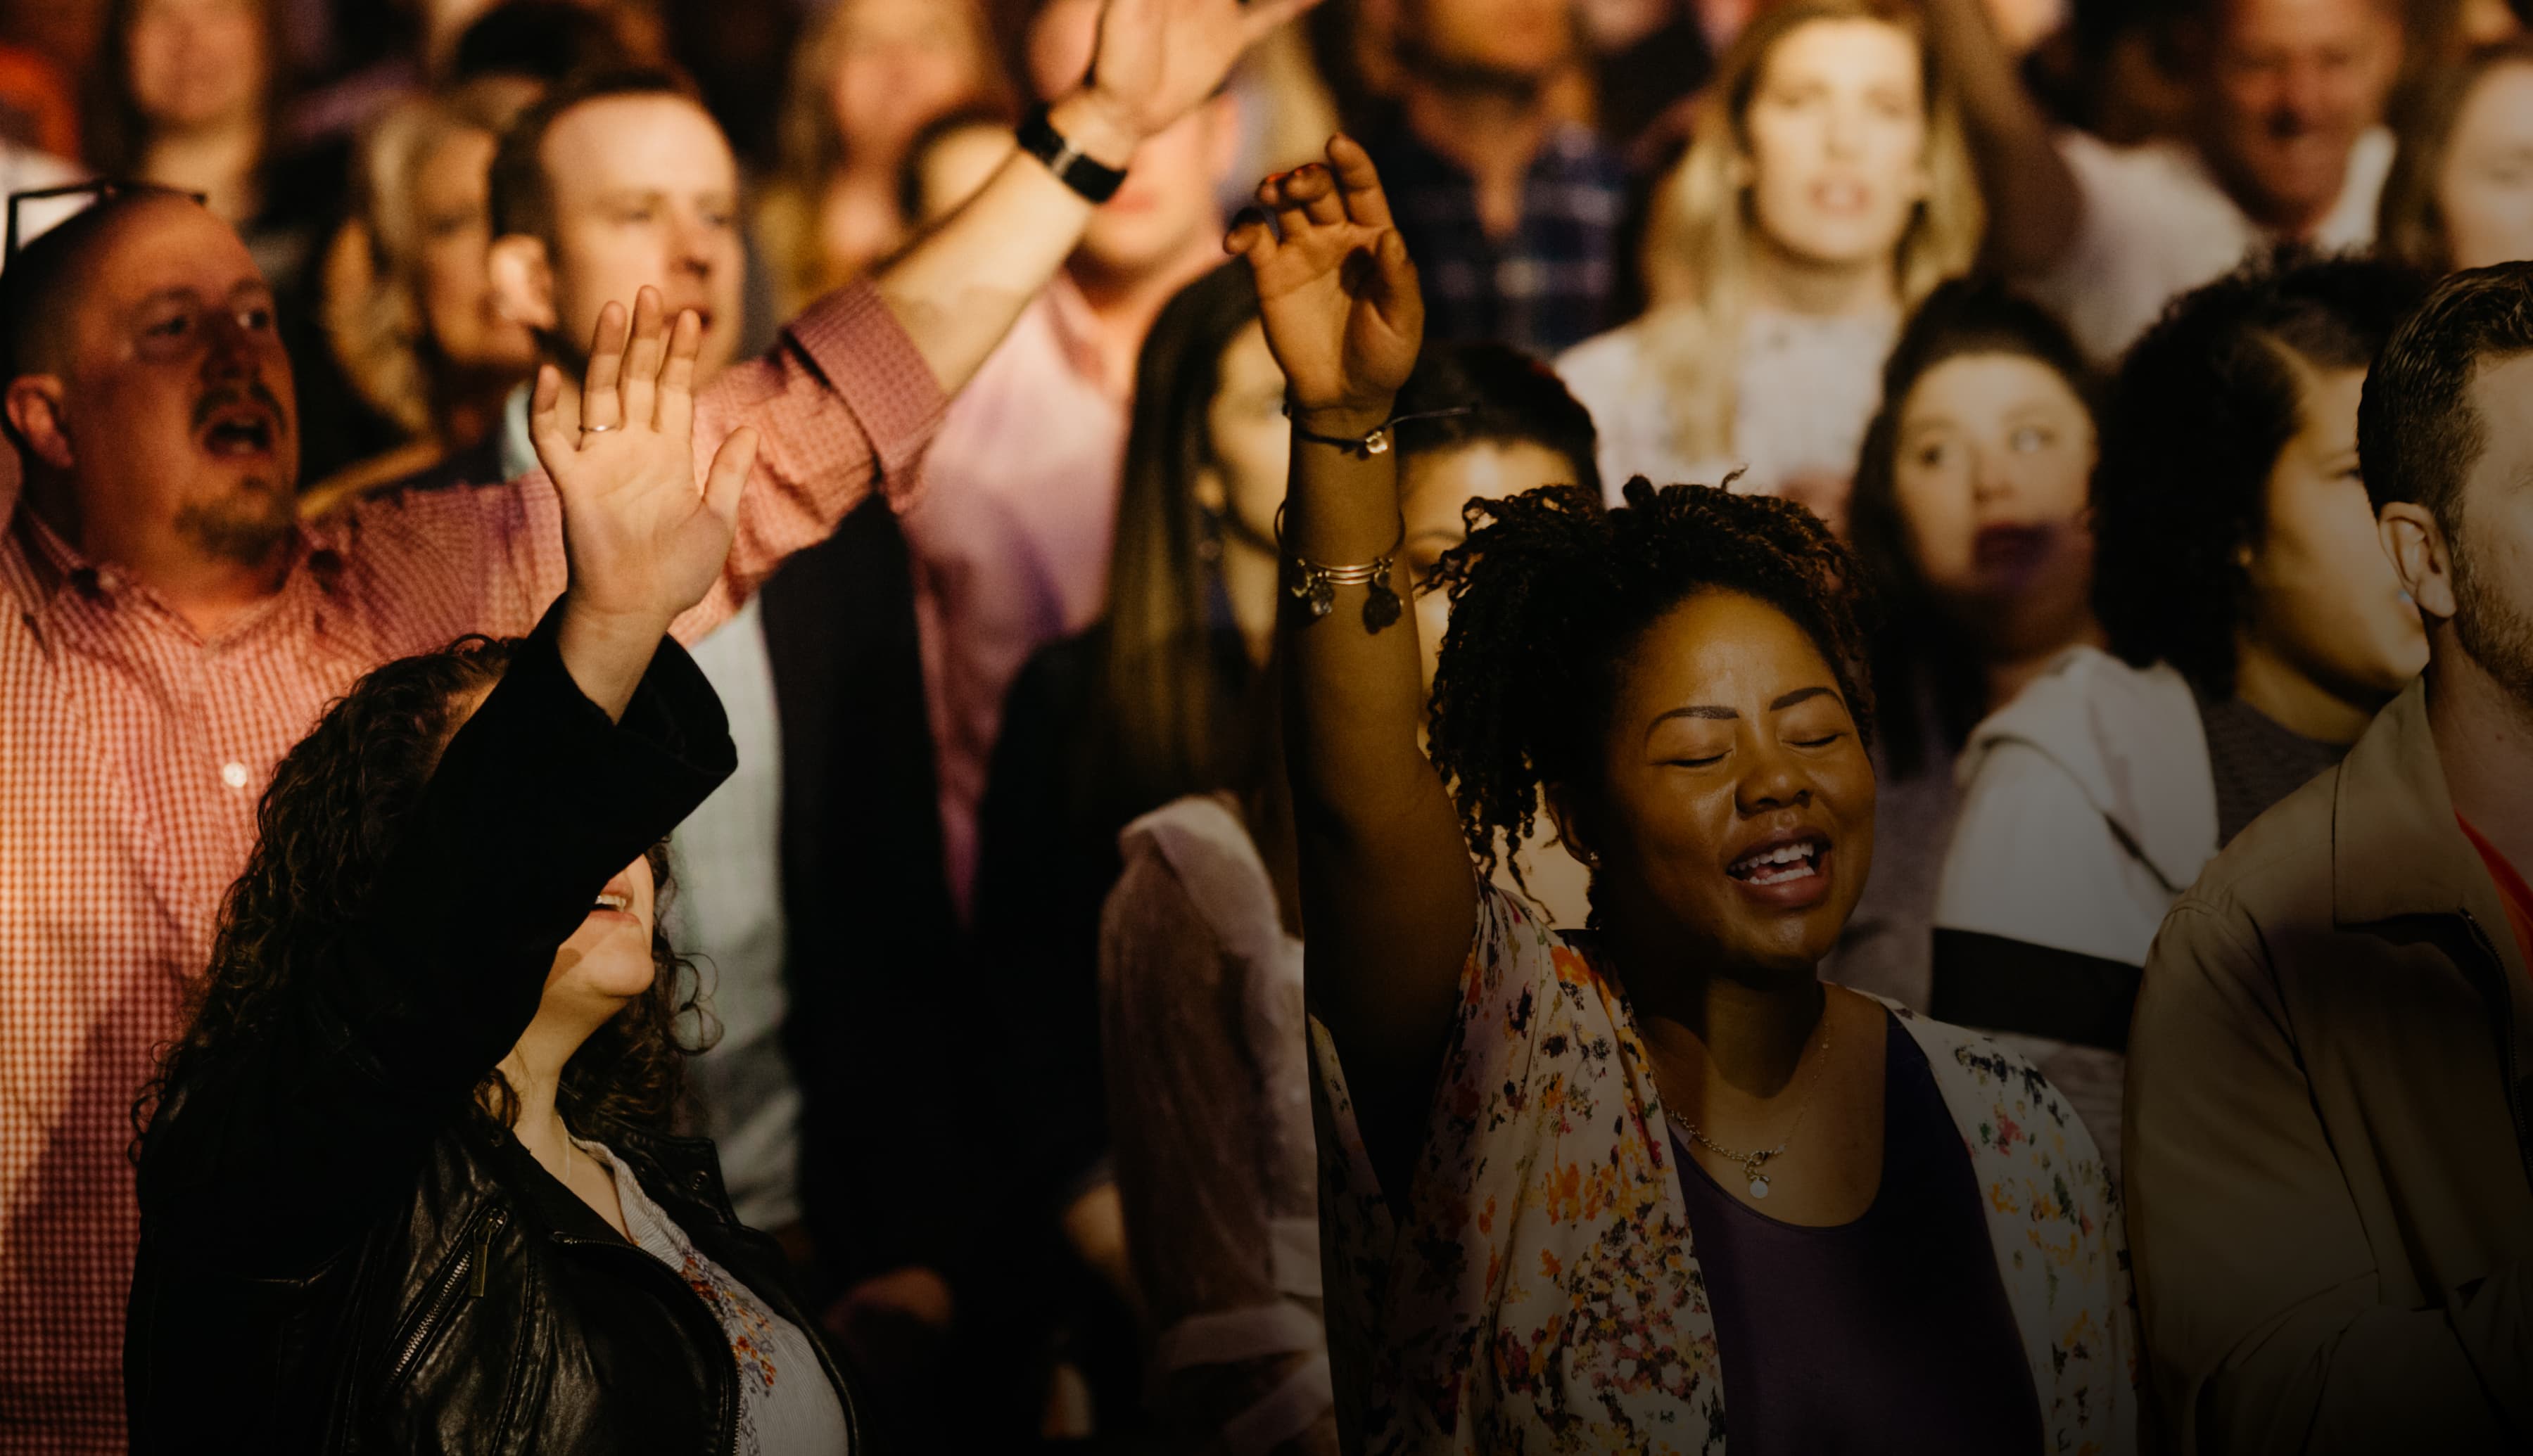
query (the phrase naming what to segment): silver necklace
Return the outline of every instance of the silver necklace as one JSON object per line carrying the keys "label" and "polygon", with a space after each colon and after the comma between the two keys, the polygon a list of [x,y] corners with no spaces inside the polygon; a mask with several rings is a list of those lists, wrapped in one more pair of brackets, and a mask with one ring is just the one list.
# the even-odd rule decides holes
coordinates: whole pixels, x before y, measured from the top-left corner
{"label": "silver necklace", "polygon": [[1715,1154],[1739,1165],[1748,1182],[1748,1193],[1753,1199],[1765,1199],[1770,1194],[1770,1181],[1764,1170],[1769,1161],[1785,1153],[1797,1135],[1817,1090],[1821,1066],[1825,1063],[1829,1047],[1825,1014],[1822,1020],[1819,1051],[1807,1076],[1805,1089],[1796,1117],[1783,1141],[1773,1148],[1745,1152],[1727,1147],[1705,1136],[1694,1123],[1682,1123],[1689,1137]]}

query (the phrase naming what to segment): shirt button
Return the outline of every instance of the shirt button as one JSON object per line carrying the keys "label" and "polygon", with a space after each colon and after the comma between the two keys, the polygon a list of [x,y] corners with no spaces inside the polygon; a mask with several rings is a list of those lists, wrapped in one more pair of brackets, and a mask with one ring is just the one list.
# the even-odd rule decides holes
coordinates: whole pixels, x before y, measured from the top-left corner
{"label": "shirt button", "polygon": [[242,763],[233,761],[221,766],[220,777],[225,785],[234,789],[241,789],[246,786],[248,780],[248,771]]}

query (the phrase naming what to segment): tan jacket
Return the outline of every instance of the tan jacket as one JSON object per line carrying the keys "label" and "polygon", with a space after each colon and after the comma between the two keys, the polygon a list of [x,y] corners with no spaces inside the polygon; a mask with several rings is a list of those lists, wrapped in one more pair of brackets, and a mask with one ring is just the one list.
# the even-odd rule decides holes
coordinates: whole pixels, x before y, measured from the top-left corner
{"label": "tan jacket", "polygon": [[2343,763],[2277,805],[2227,847],[2169,915],[2148,960],[2131,1038],[2126,1109],[2128,1218],[2153,1399],[2161,1427],[2179,1452],[2533,1450],[2533,993],[2495,884],[2456,825],[2418,684],[2383,712]]}

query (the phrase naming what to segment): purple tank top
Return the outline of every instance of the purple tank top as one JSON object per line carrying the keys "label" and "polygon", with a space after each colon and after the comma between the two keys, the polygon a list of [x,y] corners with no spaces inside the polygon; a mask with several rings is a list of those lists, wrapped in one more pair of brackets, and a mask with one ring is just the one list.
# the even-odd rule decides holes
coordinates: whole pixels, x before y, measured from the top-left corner
{"label": "purple tank top", "polygon": [[1873,1202],[1856,1221],[1834,1227],[1800,1227],[1779,1221],[1737,1201],[1691,1158],[1676,1131],[1673,1139],[1694,1244],[1711,1302],[1721,1363],[1728,1449],[1736,1456],[1824,1456],[1828,1453],[2032,1453],[2042,1448],[2042,1428],[2033,1380],[1997,1267],[1969,1153],[1915,1039],[1891,1018],[1887,1040],[1883,1175]]}

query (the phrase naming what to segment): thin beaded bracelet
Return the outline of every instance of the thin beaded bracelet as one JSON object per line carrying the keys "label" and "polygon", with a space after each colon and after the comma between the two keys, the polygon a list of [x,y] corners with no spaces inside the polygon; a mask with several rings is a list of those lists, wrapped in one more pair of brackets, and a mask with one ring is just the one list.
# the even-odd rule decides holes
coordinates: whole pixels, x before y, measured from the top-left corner
{"label": "thin beaded bracelet", "polygon": [[[1295,435],[1306,440],[1334,447],[1358,458],[1370,458],[1387,453],[1392,445],[1392,434],[1399,425],[1417,421],[1454,417],[1473,413],[1472,405],[1393,416],[1359,437],[1322,435],[1311,431],[1297,423],[1293,426]],[[1282,407],[1286,419],[1294,419],[1294,407],[1289,397]]]}
{"label": "thin beaded bracelet", "polygon": [[1333,611],[1334,588],[1341,585],[1367,585],[1371,588],[1362,612],[1366,630],[1376,635],[1400,619],[1403,605],[1388,583],[1396,553],[1404,545],[1404,520],[1392,547],[1369,563],[1354,565],[1328,565],[1311,561],[1286,549],[1282,531],[1284,507],[1279,504],[1273,524],[1273,534],[1283,567],[1283,587],[1295,600],[1304,604],[1313,621],[1328,616]]}

